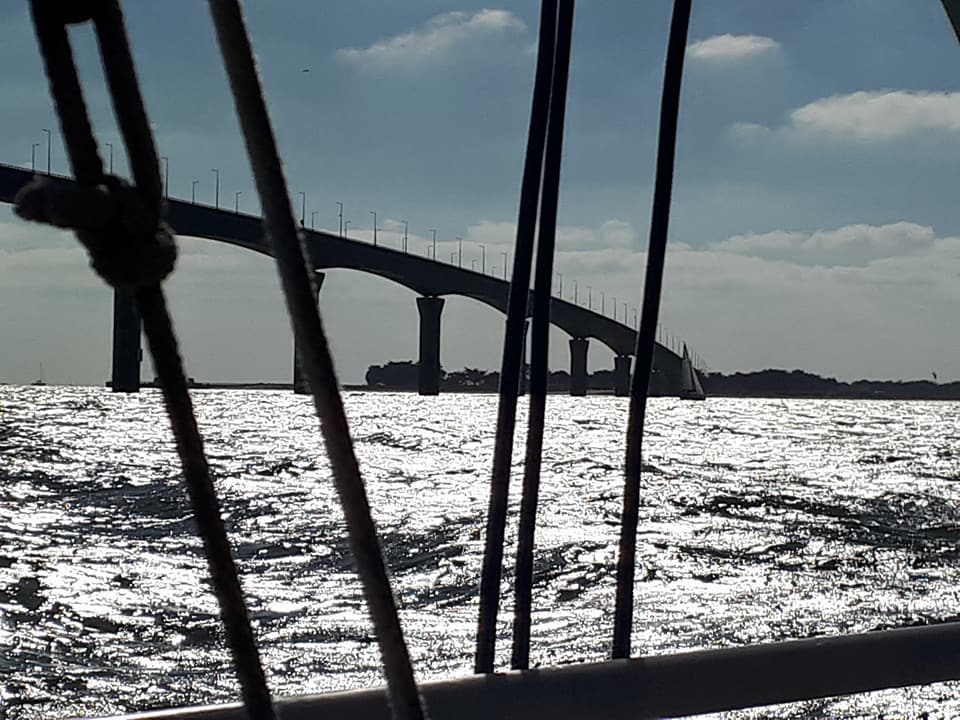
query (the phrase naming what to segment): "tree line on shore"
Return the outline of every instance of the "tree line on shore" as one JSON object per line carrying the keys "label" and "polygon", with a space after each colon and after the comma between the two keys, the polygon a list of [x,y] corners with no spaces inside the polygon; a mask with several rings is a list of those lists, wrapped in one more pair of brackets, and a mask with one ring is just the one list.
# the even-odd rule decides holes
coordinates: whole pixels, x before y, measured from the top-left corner
{"label": "tree line on shore", "polygon": [[[925,380],[895,381],[861,380],[846,382],[798,370],[792,371],[768,369],[754,372],[708,373],[701,376],[707,395],[745,397],[793,397],[873,399],[877,398],[904,399],[960,400],[960,382],[940,383]],[[418,386],[418,362],[407,360],[369,366],[365,379],[368,388],[387,390],[416,390]],[[457,371],[448,372],[441,370],[441,390],[468,392],[496,392],[499,384],[499,372],[467,367]],[[614,375],[612,370],[598,370],[588,375],[587,388],[597,391],[612,391],[614,387]],[[550,371],[548,378],[548,390],[565,391],[569,386],[570,374],[564,370]]]}

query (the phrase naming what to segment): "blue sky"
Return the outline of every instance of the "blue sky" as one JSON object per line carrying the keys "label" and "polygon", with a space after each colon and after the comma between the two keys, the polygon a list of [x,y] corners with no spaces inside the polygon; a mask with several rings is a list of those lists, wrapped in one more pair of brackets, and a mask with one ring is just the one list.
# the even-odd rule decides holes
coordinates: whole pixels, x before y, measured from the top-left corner
{"label": "blue sky", "polygon": [[[663,320],[717,369],[801,368],[838,377],[960,378],[960,344],[952,323],[960,295],[960,214],[954,197],[960,158],[960,50],[939,2],[932,0],[704,0],[695,3],[684,86]],[[402,218],[410,221],[411,249],[421,252],[435,227],[443,260],[464,236],[466,257],[479,258],[477,243],[486,243],[489,270],[512,245],[531,88],[539,4],[528,0],[487,5],[468,2],[260,2],[245,5],[291,189],[307,193],[307,215],[320,227],[337,228],[337,201],[342,201],[355,238],[368,238],[375,209],[384,243],[397,242]],[[579,302],[640,304],[660,87],[671,3],[582,0],[577,6],[561,199],[559,268],[568,299],[577,280]],[[194,179],[199,202],[213,202],[214,167],[221,172],[221,205],[255,211],[255,194],[205,2],[170,0],[162,4],[127,2],[126,13],[138,69],[161,153],[169,157],[171,195],[189,198]],[[42,361],[49,382],[101,383],[109,373],[110,297],[69,235],[23,224],[6,205],[0,208],[0,382],[30,382]],[[182,238],[179,269],[167,285],[191,374],[206,380],[286,380],[290,375],[291,341],[273,270],[266,259],[204,241]],[[417,317],[412,293],[364,275],[339,270],[326,278],[322,306],[342,379],[359,382],[368,364],[415,356]],[[39,167],[46,164],[44,127],[57,128],[24,2],[0,5],[0,161],[28,166],[33,142]],[[444,312],[443,362],[446,368],[498,366],[502,316],[466,300],[450,299]],[[99,138],[115,144],[115,170],[127,172],[89,28],[71,30]],[[566,337],[554,334],[553,365],[567,366]],[[610,351],[593,344],[590,365],[612,366]],[[66,171],[65,153],[55,132],[53,170]]]}

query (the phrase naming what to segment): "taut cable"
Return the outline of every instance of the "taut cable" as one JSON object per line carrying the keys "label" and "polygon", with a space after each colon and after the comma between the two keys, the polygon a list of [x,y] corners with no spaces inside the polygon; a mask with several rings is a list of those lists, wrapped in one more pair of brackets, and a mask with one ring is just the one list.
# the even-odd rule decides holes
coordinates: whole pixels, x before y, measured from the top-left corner
{"label": "taut cable", "polygon": [[358,572],[382,656],[392,710],[397,720],[420,720],[425,717],[376,530],[354,450],[329,348],[315,301],[316,294],[307,265],[307,258],[293,213],[275,139],[240,6],[237,0],[209,0],[210,10],[264,212],[265,232],[274,252],[291,322],[298,344],[302,369],[310,387],[345,519]]}
{"label": "taut cable", "polygon": [[542,4],[535,80],[522,182],[512,278],[509,295],[500,384],[499,403],[486,530],[485,548],[481,577],[475,668],[476,673],[491,673],[494,668],[497,618],[499,607],[506,519],[520,374],[522,363],[528,296],[549,111],[551,78],[553,73],[557,16],[557,0],[543,0]]}
{"label": "taut cable", "polygon": [[682,75],[692,0],[675,0],[670,30],[662,96],[655,185],[641,319],[636,341],[634,373],[632,379],[626,443],[625,477],[617,576],[613,640],[611,654],[614,659],[630,657],[636,548],[636,533],[638,524],[642,445],[648,386],[653,360],[667,242]]}
{"label": "taut cable", "polygon": [[532,596],[533,556],[542,454],[547,386],[550,306],[552,299],[552,284],[565,111],[571,49],[574,9],[574,0],[560,0],[544,172],[544,180],[538,238],[532,324],[530,398],[526,454],[520,512],[515,581],[515,607],[511,666],[515,669],[527,669],[529,665]]}

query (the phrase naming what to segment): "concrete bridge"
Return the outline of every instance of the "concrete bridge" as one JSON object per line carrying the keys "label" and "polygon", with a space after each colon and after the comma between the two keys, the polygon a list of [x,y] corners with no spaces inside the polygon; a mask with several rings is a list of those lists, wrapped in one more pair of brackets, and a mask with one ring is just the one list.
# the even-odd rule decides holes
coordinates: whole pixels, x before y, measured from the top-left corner
{"label": "concrete bridge", "polygon": [[[507,313],[509,283],[498,278],[382,246],[377,246],[320,231],[303,230],[312,266],[318,271],[326,269],[351,269],[383,277],[418,293],[419,329],[419,392],[428,395],[440,392],[440,333],[444,296],[453,295],[468,297]],[[615,395],[628,395],[636,329],[568,301],[552,297],[550,322],[570,335],[570,395],[586,395],[587,383],[587,362],[590,339],[595,339],[614,351]],[[212,239],[272,256],[272,251],[266,241],[260,217],[169,198],[165,218],[177,234]],[[140,383],[140,320],[132,302],[123,292],[114,292],[112,386],[115,391],[138,391]],[[656,344],[651,394],[678,394],[681,358],[664,345]],[[12,203],[18,191],[31,180],[35,173],[18,167],[0,164],[0,202]],[[294,385],[303,387],[294,362]],[[73,182],[68,178],[53,176],[56,181]]]}

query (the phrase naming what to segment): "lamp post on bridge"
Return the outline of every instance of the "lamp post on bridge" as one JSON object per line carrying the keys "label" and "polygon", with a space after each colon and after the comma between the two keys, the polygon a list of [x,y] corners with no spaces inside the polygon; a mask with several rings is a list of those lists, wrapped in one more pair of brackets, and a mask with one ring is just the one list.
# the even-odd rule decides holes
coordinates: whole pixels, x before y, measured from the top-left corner
{"label": "lamp post on bridge", "polygon": [[219,209],[219,191],[220,177],[220,173],[218,168],[212,168],[211,170],[215,175],[215,207]]}
{"label": "lamp post on bridge", "polygon": [[592,286],[587,285],[588,297],[588,309],[592,311]]}
{"label": "lamp post on bridge", "polygon": [[574,278],[574,294],[573,296],[575,305],[578,305],[578,280]]}
{"label": "lamp post on bridge", "polygon": [[344,237],[349,237],[349,226],[351,222],[351,219],[347,219],[343,221],[344,225]]}
{"label": "lamp post on bridge", "polygon": [[42,131],[47,134],[47,174],[50,175],[52,166],[51,159],[52,131],[46,128],[43,128]]}
{"label": "lamp post on bridge", "polygon": [[485,275],[485,252],[486,246],[482,244],[478,244],[481,250],[481,273]]}
{"label": "lamp post on bridge", "polygon": [[315,229],[315,218],[318,213],[317,211],[312,211],[311,214],[311,229]]}
{"label": "lamp post on bridge", "polygon": [[114,147],[113,143],[105,143],[105,146],[109,148],[108,171],[111,175],[113,172],[113,165]]}
{"label": "lamp post on bridge", "polygon": [[452,266],[455,262],[457,254],[456,251],[451,251],[450,256],[450,262]]}
{"label": "lamp post on bridge", "polygon": [[299,191],[298,193],[301,197],[302,201],[301,208],[301,214],[300,223],[301,227],[305,227],[306,202],[306,193],[303,191]]}
{"label": "lamp post on bridge", "polygon": [[242,193],[242,191],[236,191],[235,194],[235,213],[239,214],[239,198]]}
{"label": "lamp post on bridge", "polygon": [[601,315],[605,315],[605,295],[604,291],[600,291],[601,301]]}
{"label": "lamp post on bridge", "polygon": [[339,231],[339,236],[342,237],[344,236],[344,230],[343,207],[343,203],[339,201],[334,202],[338,207]]}
{"label": "lamp post on bridge", "polygon": [[458,243],[458,267],[462,268],[462,248],[463,238],[460,236],[456,236]]}
{"label": "lamp post on bridge", "polygon": [[199,182],[198,178],[191,181],[191,202],[195,204],[196,187]]}
{"label": "lamp post on bridge", "polygon": [[623,324],[627,324],[628,320],[627,311],[628,305],[626,302],[622,303],[623,307]]}
{"label": "lamp post on bridge", "polygon": [[370,213],[373,217],[373,243],[376,247],[378,243],[377,234],[377,215],[376,211],[370,211]]}
{"label": "lamp post on bridge", "polygon": [[161,156],[160,160],[163,164],[164,168],[163,187],[163,194],[165,198],[169,198],[169,160],[167,156]]}
{"label": "lamp post on bridge", "polygon": [[503,259],[503,278],[506,282],[507,276],[507,268],[508,252],[501,252],[500,254]]}
{"label": "lamp post on bridge", "polygon": [[477,261],[478,260],[474,259],[471,262],[471,270],[475,272],[476,271],[476,267]]}
{"label": "lamp post on bridge", "polygon": [[635,328],[638,328],[638,312],[637,307],[633,308],[633,323]]}
{"label": "lamp post on bridge", "polygon": [[616,321],[617,313],[616,315],[617,308],[617,304],[616,297],[612,295],[613,316],[613,320]]}
{"label": "lamp post on bridge", "polygon": [[437,241],[437,230],[434,228],[429,229],[432,233],[432,256],[434,261],[436,261]]}
{"label": "lamp post on bridge", "polygon": [[31,169],[34,173],[36,170],[36,150],[40,145],[40,143],[33,143],[31,150]]}
{"label": "lamp post on bridge", "polygon": [[400,221],[404,224],[404,231],[402,241],[402,251],[407,254],[408,240],[408,221],[404,219],[405,220]]}
{"label": "lamp post on bridge", "polygon": [[558,272],[557,274],[558,280],[558,296],[562,301],[563,297],[563,278],[562,274]]}

